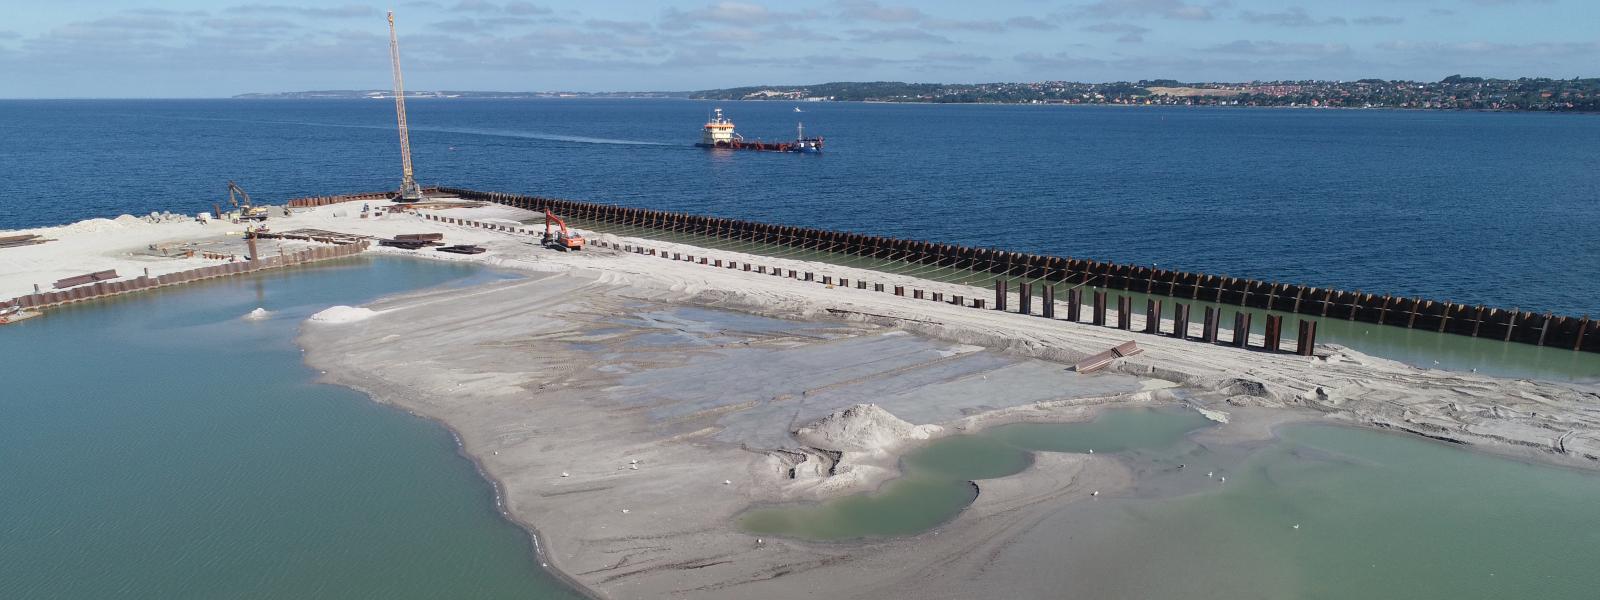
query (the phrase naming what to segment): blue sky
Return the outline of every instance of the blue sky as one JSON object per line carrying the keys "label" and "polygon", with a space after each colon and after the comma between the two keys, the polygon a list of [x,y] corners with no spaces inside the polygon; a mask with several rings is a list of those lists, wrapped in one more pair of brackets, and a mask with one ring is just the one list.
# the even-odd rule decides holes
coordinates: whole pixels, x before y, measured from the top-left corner
{"label": "blue sky", "polygon": [[389,85],[384,9],[396,10],[408,87],[416,89],[529,90],[670,90],[847,80],[955,82],[1064,80],[1101,81],[1167,78],[1189,81],[1390,78],[1436,80],[1452,73],[1491,76],[1600,77],[1600,0],[1345,0],[1338,2],[1239,0],[1012,0],[912,2],[884,0],[763,1],[392,0],[392,4],[275,0],[248,2],[61,0],[41,2],[10,1],[0,24],[0,97],[213,97],[253,91],[384,88]]}

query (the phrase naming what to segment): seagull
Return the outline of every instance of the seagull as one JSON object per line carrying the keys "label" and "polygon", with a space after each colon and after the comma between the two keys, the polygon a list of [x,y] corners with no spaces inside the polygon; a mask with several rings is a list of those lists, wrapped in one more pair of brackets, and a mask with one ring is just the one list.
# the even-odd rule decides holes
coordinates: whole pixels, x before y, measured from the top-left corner
{"label": "seagull", "polygon": [[1226,477],[1224,476],[1222,477],[1220,477],[1219,482],[1221,482],[1225,483],[1226,481]]}
{"label": "seagull", "polygon": [[639,468],[637,464],[633,464],[629,466],[631,470],[638,470],[638,468]]}
{"label": "seagull", "polygon": [[570,476],[568,472],[562,472],[561,475],[561,477],[565,478]]}
{"label": "seagull", "polygon": [[1091,496],[1098,496],[1099,492],[1098,490],[1091,492]]}
{"label": "seagull", "polygon": [[1300,524],[1297,523],[1293,525],[1292,528],[1297,530],[1300,528]]}
{"label": "seagull", "polygon": [[627,514],[631,511],[628,509],[621,509],[621,511],[623,514]]}
{"label": "seagull", "polygon": [[1094,454],[1094,450],[1092,448],[1088,450],[1089,455],[1090,454]]}
{"label": "seagull", "polygon": [[1207,475],[1208,478],[1213,478],[1214,476],[1214,472],[1208,472]]}

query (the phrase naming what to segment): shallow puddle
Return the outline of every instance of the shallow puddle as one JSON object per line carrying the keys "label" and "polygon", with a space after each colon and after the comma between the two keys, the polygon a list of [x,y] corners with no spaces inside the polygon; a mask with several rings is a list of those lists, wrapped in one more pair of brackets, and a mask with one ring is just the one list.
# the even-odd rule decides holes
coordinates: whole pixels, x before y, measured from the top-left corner
{"label": "shallow puddle", "polygon": [[1031,465],[1033,451],[1086,451],[1097,448],[1104,452],[1140,449],[1159,449],[1174,445],[1189,433],[1210,423],[1194,410],[1170,407],[1153,409],[1141,408],[1107,410],[1094,421],[1075,423],[1019,424],[1000,426],[978,434],[953,436],[937,440],[907,455],[901,462],[905,475],[887,483],[877,492],[851,495],[812,505],[771,507],[751,510],[740,518],[741,527],[753,533],[822,540],[909,535],[926,531],[952,519],[978,497],[972,481],[1014,475]]}

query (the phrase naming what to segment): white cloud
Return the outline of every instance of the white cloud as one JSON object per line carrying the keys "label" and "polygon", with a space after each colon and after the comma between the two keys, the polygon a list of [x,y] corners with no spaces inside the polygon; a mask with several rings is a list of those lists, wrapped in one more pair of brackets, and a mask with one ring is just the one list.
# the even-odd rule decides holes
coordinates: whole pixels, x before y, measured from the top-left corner
{"label": "white cloud", "polygon": [[1350,46],[1342,43],[1317,43],[1237,40],[1237,41],[1211,46],[1204,49],[1209,53],[1270,56],[1294,55],[1309,56],[1322,56],[1350,53]]}
{"label": "white cloud", "polygon": [[1337,16],[1323,18],[1313,17],[1304,7],[1291,7],[1283,11],[1269,12],[1241,11],[1240,15],[1243,20],[1251,23],[1271,25],[1285,27],[1311,27],[1331,25],[1347,25],[1346,19]]}
{"label": "white cloud", "polygon": [[1177,20],[1211,20],[1214,16],[1208,7],[1187,3],[1180,0],[1100,0],[1091,4],[1081,6],[1077,11],[1080,15],[1101,18],[1157,16]]}

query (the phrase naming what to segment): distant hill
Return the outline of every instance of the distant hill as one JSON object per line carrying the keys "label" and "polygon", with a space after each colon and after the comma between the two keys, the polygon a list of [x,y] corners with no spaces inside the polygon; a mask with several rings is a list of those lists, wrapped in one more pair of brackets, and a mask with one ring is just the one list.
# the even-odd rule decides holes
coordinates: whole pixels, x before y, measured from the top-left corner
{"label": "distant hill", "polygon": [[[1589,112],[1600,112],[1600,79],[1523,78],[1511,80],[1453,75],[1436,82],[1365,79],[1354,81],[1300,80],[1236,82],[1183,82],[1167,79],[1101,83],[1058,81],[958,84],[889,82],[834,82],[805,85],[767,85],[693,91],[590,92],[408,91],[407,98],[682,98],[706,100],[761,100],[803,102],[852,101],[876,102],[1258,106]],[[393,98],[390,90],[323,90],[291,92],[242,94],[235,98],[302,99],[325,98]]]}
{"label": "distant hill", "polygon": [[1396,81],[1369,79],[1354,81],[1307,80],[1234,82],[1184,82],[1168,79],[1102,83],[1059,81],[959,84],[884,82],[834,82],[809,85],[751,86],[690,92],[687,97],[695,99],[724,100],[833,101],[959,103],[1259,106],[1537,111],[1600,111],[1600,78],[1550,79],[1546,78],[1496,79],[1453,75],[1436,82]]}

